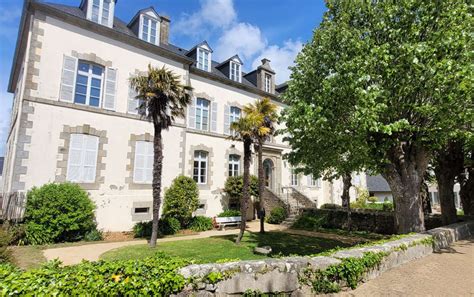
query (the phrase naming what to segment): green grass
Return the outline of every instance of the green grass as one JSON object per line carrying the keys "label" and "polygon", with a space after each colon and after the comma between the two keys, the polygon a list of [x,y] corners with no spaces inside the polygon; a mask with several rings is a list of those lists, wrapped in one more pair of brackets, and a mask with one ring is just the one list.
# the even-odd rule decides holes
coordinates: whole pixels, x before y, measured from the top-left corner
{"label": "green grass", "polygon": [[318,253],[338,247],[347,247],[350,245],[334,240],[290,234],[279,232],[268,232],[264,234],[254,233],[246,233],[241,244],[237,245],[234,243],[236,235],[220,236],[208,238],[159,243],[157,247],[153,249],[146,245],[139,245],[124,247],[107,252],[102,255],[100,259],[111,260],[140,259],[155,256],[159,250],[169,255],[192,259],[200,263],[208,263],[215,262],[222,259],[233,259],[248,260],[263,259],[267,257],[253,254],[253,248],[257,246],[272,246],[272,256],[309,255]]}

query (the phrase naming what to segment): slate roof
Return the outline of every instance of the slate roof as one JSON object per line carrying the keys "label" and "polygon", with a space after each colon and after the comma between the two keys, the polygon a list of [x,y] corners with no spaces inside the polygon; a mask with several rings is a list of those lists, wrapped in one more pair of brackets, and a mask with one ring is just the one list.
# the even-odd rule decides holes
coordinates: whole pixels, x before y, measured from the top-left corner
{"label": "slate roof", "polygon": [[[60,4],[52,3],[42,3],[59,10],[65,13],[81,18],[85,20],[87,19],[85,12],[78,7]],[[128,24],[116,17],[114,17],[114,22],[113,29],[126,34],[134,38],[138,38],[134,32],[126,25]],[[187,58],[187,54],[197,47],[199,44],[193,47],[189,50],[184,49],[178,46],[171,44],[160,44],[159,47],[160,47]],[[212,60],[211,67],[211,73],[219,77],[232,81],[229,77],[216,67],[222,63]],[[241,84],[251,87],[258,87],[244,76],[248,73],[242,71],[242,79]],[[196,69],[196,62],[191,66]],[[276,92],[276,97],[280,93]],[[248,72],[250,73],[254,71]]]}
{"label": "slate roof", "polygon": [[391,190],[387,182],[381,175],[371,176],[367,175],[367,185],[369,192],[391,192]]}

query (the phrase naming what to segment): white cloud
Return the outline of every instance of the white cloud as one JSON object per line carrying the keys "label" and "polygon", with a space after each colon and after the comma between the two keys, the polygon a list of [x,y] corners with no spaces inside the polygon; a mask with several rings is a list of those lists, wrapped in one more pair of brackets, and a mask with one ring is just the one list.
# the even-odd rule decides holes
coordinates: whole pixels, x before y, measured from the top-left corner
{"label": "white cloud", "polygon": [[175,32],[190,36],[199,36],[206,35],[211,29],[225,29],[236,21],[237,15],[232,0],[200,0],[201,5],[199,10],[191,14],[183,14],[179,20],[175,24],[172,28]]}
{"label": "white cloud", "polygon": [[277,83],[281,83],[288,80],[291,72],[288,67],[292,66],[297,55],[302,49],[303,45],[301,41],[294,41],[290,39],[284,42],[283,46],[271,45],[262,50],[260,54],[253,60],[252,66],[254,69],[260,65],[261,65],[261,59],[266,58],[272,61],[270,64],[273,69],[276,73],[276,77]]}
{"label": "white cloud", "polygon": [[215,57],[219,60],[223,60],[229,58],[237,53],[244,60],[249,60],[264,49],[267,43],[265,39],[262,35],[261,30],[257,27],[247,23],[238,23],[223,32],[221,36],[218,40],[217,45],[214,51]]}
{"label": "white cloud", "polygon": [[8,135],[8,130],[10,122],[11,107],[12,101],[12,94],[5,92],[1,92],[0,95],[0,103],[1,101],[0,108],[0,156],[4,156],[5,152],[7,135]]}

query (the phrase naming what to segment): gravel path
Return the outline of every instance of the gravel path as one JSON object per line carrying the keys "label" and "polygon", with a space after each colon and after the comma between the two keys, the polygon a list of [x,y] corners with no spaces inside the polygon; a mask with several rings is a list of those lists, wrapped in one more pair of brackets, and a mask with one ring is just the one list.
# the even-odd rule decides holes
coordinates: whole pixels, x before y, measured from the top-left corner
{"label": "gravel path", "polygon": [[474,296],[474,239],[457,242],[447,250],[440,253],[435,253],[393,269],[386,272],[377,278],[369,281],[353,291],[339,294],[338,296],[449,296],[457,297],[470,296]]}

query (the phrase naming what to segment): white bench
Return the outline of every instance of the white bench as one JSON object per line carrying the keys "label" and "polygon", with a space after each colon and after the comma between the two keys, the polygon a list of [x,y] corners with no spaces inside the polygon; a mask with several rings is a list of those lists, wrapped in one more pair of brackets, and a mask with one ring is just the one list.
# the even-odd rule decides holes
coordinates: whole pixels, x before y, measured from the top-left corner
{"label": "white bench", "polygon": [[241,217],[239,216],[237,217],[218,217],[216,218],[216,222],[219,227],[219,229],[224,230],[226,226],[237,225],[238,227],[241,223]]}

